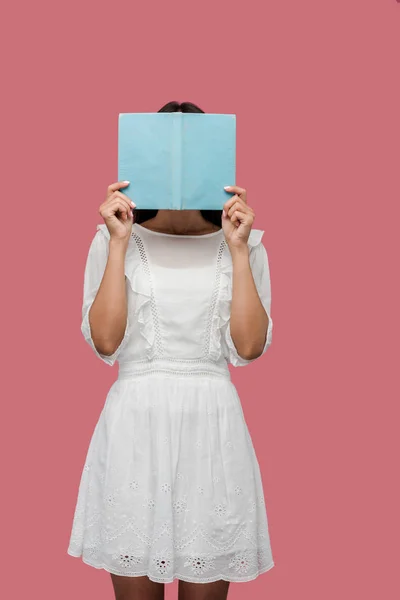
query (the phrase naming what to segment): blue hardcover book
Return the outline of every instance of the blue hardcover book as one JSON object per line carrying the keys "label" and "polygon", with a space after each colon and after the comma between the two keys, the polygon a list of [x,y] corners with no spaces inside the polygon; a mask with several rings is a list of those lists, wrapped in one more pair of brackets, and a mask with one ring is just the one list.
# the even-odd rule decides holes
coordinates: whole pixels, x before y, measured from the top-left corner
{"label": "blue hardcover book", "polygon": [[236,175],[236,115],[232,114],[176,113],[120,113],[118,129],[118,181],[128,180],[131,184],[120,190],[135,202],[137,209],[183,209],[222,210],[224,204],[231,195],[224,190],[224,186],[235,185]]}

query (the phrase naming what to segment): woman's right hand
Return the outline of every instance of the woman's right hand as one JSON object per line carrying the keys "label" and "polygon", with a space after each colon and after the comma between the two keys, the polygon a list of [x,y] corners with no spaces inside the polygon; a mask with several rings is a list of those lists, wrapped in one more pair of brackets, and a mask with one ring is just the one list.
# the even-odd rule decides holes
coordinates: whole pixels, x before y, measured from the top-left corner
{"label": "woman's right hand", "polygon": [[110,238],[125,241],[129,240],[131,234],[133,219],[133,210],[136,206],[128,196],[118,190],[127,186],[129,182],[120,181],[110,185],[107,189],[107,193],[105,201],[100,205],[99,212],[107,227],[110,234]]}

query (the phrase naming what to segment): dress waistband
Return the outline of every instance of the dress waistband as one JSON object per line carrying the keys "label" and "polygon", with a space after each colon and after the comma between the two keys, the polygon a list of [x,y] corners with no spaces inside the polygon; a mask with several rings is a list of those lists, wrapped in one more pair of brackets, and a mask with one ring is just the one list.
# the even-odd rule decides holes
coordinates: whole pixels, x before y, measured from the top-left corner
{"label": "dress waistband", "polygon": [[178,377],[183,376],[196,377],[200,376],[206,377],[211,376],[224,377],[230,379],[230,372],[226,361],[217,363],[213,361],[166,358],[158,359],[125,361],[119,364],[118,379],[125,379],[134,377],[159,373],[168,376]]}

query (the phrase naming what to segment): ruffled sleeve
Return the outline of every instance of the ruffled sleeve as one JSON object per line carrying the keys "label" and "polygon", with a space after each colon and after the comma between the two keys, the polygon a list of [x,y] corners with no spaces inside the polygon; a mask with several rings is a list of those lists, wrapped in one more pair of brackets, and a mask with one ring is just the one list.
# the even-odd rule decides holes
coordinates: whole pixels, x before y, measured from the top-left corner
{"label": "ruffled sleeve", "polygon": [[107,262],[109,249],[109,236],[105,231],[106,225],[98,225],[96,233],[91,243],[87,257],[84,275],[84,288],[83,293],[82,316],[81,331],[85,339],[99,358],[112,367],[127,342],[130,330],[129,311],[124,337],[118,347],[113,354],[109,355],[101,354],[95,347],[92,337],[89,319],[89,313],[98,291],[104,274]]}
{"label": "ruffled sleeve", "polygon": [[221,342],[226,357],[233,366],[245,366],[263,355],[272,342],[272,338],[273,322],[271,316],[271,287],[269,263],[268,257],[266,249],[261,240],[265,231],[259,230],[252,230],[248,241],[250,248],[250,265],[257,290],[264,308],[269,318],[269,323],[262,354],[258,357],[250,360],[242,358],[237,351],[232,338],[230,330],[230,310],[232,295],[232,263],[229,252],[229,258],[225,258],[222,265],[223,286],[222,293],[222,301],[220,309],[221,327]]}

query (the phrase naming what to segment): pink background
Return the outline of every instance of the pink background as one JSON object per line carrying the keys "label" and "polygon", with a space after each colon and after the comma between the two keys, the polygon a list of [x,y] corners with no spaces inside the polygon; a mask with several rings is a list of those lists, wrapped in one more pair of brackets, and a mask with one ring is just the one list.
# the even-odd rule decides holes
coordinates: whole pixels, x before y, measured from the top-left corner
{"label": "pink background", "polygon": [[[253,582],[232,585],[229,597],[279,600],[394,599],[400,596],[398,573],[399,550],[398,427],[399,380],[394,371],[399,362],[399,107],[400,5],[394,0],[297,0],[232,3],[215,1],[148,3],[42,2],[9,4],[2,12],[2,189],[3,325],[2,329],[3,405],[2,566],[1,595],[8,598],[112,599],[111,577],[66,554],[80,475],[89,440],[118,367],[110,368],[97,359],[79,333],[84,262],[108,184],[117,180],[117,121],[119,112],[154,112],[170,99],[194,101],[206,111],[237,113],[237,184],[247,188],[249,204],[256,210],[255,227],[263,229],[271,267],[274,340],[265,357],[248,367],[232,369],[262,471],[275,567]],[[175,598],[177,581],[167,587],[167,598]]]}

